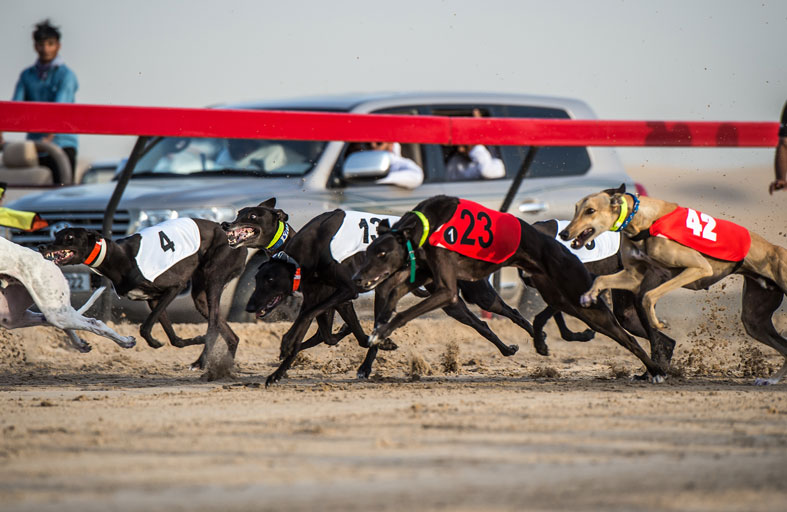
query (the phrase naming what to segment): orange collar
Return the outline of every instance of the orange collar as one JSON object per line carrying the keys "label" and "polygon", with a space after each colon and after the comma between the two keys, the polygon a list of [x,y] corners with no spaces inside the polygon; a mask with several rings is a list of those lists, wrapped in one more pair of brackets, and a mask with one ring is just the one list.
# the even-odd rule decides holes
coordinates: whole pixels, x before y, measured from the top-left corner
{"label": "orange collar", "polygon": [[298,266],[296,269],[293,279],[293,291],[297,291],[299,288],[301,280],[301,268]]}
{"label": "orange collar", "polygon": [[88,257],[82,262],[92,268],[96,268],[102,264],[106,255],[107,249],[106,243],[104,239],[100,238],[96,243]]}

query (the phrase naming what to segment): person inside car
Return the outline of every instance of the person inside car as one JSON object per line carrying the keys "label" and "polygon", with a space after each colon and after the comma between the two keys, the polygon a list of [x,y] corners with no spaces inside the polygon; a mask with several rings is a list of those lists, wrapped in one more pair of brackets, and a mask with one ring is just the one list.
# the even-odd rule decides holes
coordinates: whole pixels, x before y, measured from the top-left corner
{"label": "person inside car", "polygon": [[414,161],[401,155],[401,146],[399,143],[385,142],[369,142],[367,148],[371,150],[388,151],[391,156],[391,162],[388,175],[375,181],[376,184],[387,184],[409,189],[414,189],[420,186],[424,180],[424,170]]}

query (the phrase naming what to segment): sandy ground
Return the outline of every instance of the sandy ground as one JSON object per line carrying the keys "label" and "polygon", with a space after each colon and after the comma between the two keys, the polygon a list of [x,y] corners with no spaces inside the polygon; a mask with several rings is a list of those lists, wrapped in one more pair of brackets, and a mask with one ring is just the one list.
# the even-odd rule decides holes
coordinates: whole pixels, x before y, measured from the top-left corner
{"label": "sandy ground", "polygon": [[[633,356],[603,336],[587,343],[564,343],[549,324],[550,357],[537,356],[526,334],[504,319],[494,318],[489,323],[504,341],[521,345],[518,354],[506,359],[473,331],[438,314],[418,319],[393,335],[400,349],[381,354],[370,382],[359,382],[353,377],[364,352],[351,340],[309,351],[278,386],[265,389],[264,378],[274,369],[284,323],[234,324],[242,340],[233,378],[207,384],[187,367],[198,355],[199,347],[122,350],[109,341],[85,334],[95,349],[87,355],[68,350],[64,336],[50,327],[0,332],[0,510],[392,510],[723,510],[785,510],[787,490],[787,382],[768,387],[752,387],[753,378],[777,371],[783,360],[775,351],[747,338],[739,323],[740,278],[734,277],[706,292],[681,291],[660,303],[657,310],[678,342],[671,376],[660,386],[629,380],[643,368]],[[740,223],[786,246],[785,197],[767,196],[768,169],[746,175],[720,173],[696,181],[687,173],[663,173],[656,186],[640,175],[652,195],[667,197]],[[785,305],[776,313],[776,328],[787,333]],[[185,334],[202,332],[204,325],[176,325]],[[136,334],[137,325],[114,325],[123,334]]]}

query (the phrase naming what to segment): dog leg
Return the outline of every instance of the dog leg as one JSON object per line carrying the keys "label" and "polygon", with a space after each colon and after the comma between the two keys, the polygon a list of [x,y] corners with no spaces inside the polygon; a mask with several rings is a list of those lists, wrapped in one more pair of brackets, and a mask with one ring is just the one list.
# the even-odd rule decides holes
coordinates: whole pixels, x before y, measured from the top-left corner
{"label": "dog leg", "polygon": [[561,312],[556,312],[554,315],[555,322],[563,339],[568,342],[587,342],[593,339],[596,332],[591,329],[587,329],[581,332],[576,333],[570,330],[567,326],[564,318]]}
{"label": "dog leg", "polygon": [[519,349],[518,345],[505,345],[490,328],[487,323],[480,319],[468,309],[464,301],[460,300],[455,303],[444,307],[443,311],[448,315],[461,323],[474,329],[486,339],[495,345],[502,355],[507,357],[515,354]]}
{"label": "dog leg", "polygon": [[623,270],[614,274],[604,275],[596,277],[592,284],[591,288],[580,297],[580,306],[587,307],[597,302],[599,294],[606,289],[618,289],[636,292],[640,285],[643,276],[636,268],[624,268]]}
{"label": "dog leg", "polygon": [[765,287],[760,286],[756,279],[745,275],[742,296],[742,313],[741,318],[746,331],[752,337],[776,350],[785,357],[785,362],[777,374],[769,378],[756,378],[755,385],[777,384],[787,372],[787,340],[778,333],[773,325],[772,318],[773,313],[779,308],[783,300],[784,295],[780,288],[772,281],[768,281]]}
{"label": "dog leg", "polygon": [[151,333],[153,325],[157,322],[160,315],[178,294],[180,290],[179,288],[171,288],[157,300],[149,300],[148,302],[151,312],[140,327],[140,334],[146,341],[151,348],[161,348],[163,344],[154,338]]}
{"label": "dog leg", "polygon": [[546,308],[535,316],[533,323],[534,335],[533,337],[534,347],[537,353],[543,356],[549,356],[549,351],[548,346],[546,343],[546,334],[542,331],[547,321],[555,315],[559,311],[549,305]]}
{"label": "dog leg", "polygon": [[510,320],[524,330],[532,337],[534,337],[534,330],[532,325],[515,309],[504,302],[487,279],[475,281],[459,281],[458,286],[462,295],[467,301],[476,305],[489,312],[498,314]]}
{"label": "dog leg", "polygon": [[80,338],[73,330],[69,329],[65,329],[64,331],[68,336],[71,341],[72,345],[80,352],[84,353],[91,352],[92,348],[88,343]]}
{"label": "dog leg", "polygon": [[642,297],[642,304],[646,311],[648,320],[653,327],[660,330],[666,328],[666,324],[658,320],[655,310],[655,306],[659,299],[671,291],[678,289],[699,279],[713,275],[713,269],[703,257],[699,256],[697,260],[698,266],[686,268],[675,277],[648,291]]}

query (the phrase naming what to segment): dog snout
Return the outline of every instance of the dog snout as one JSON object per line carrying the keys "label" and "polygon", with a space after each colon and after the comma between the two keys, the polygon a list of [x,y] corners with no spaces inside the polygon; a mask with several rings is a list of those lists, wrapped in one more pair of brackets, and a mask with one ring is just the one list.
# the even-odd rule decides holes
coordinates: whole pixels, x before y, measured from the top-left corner
{"label": "dog snout", "polygon": [[570,238],[569,233],[567,229],[563,229],[559,234],[559,237],[564,241],[568,241]]}

